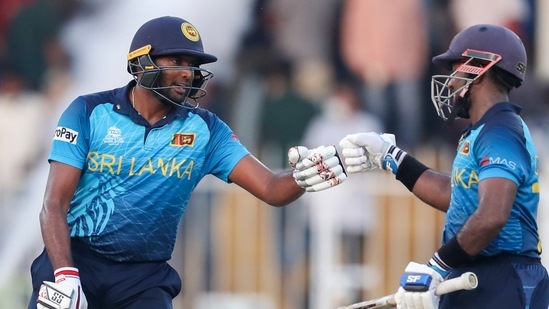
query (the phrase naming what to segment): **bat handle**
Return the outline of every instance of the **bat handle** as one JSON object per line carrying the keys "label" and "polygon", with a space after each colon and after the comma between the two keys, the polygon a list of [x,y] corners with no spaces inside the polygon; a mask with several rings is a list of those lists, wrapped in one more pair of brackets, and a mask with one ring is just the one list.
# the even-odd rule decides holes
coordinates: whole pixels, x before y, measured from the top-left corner
{"label": "bat handle", "polygon": [[449,293],[460,290],[470,290],[475,289],[478,285],[478,279],[476,275],[472,272],[466,272],[459,277],[443,281],[438,285],[435,291],[436,295],[441,295]]}
{"label": "bat handle", "polygon": [[[454,278],[443,281],[438,285],[436,289],[435,294],[439,296],[445,294],[460,290],[470,290],[475,289],[478,285],[478,279],[476,275],[472,272],[467,272],[458,277]],[[396,302],[394,298],[394,293],[380,298],[367,301],[347,306],[339,307],[336,309],[364,309],[387,308],[392,308],[396,307]]]}

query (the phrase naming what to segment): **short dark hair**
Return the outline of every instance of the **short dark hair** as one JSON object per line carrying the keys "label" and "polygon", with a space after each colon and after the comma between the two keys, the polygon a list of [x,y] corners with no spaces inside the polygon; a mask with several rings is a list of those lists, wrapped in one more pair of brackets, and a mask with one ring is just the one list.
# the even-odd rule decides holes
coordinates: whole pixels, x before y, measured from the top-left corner
{"label": "short dark hair", "polygon": [[508,93],[514,88],[519,87],[522,82],[517,77],[510,73],[498,67],[495,66],[490,69],[487,73],[491,75],[493,80],[497,84],[499,89],[504,90]]}

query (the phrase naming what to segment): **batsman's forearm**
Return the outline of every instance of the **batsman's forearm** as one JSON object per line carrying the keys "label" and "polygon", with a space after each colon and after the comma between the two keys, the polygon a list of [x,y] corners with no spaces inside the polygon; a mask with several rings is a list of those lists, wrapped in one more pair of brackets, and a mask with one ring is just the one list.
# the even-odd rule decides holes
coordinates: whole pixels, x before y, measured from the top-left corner
{"label": "batsman's forearm", "polygon": [[74,266],[73,263],[70,242],[70,236],[66,216],[67,215],[60,212],[48,211],[46,207],[44,207],[40,214],[41,233],[46,249],[54,270],[61,267]]}
{"label": "batsman's forearm", "polygon": [[443,173],[437,172],[431,169],[429,169],[420,176],[413,189],[413,193],[424,202],[432,207],[446,213],[449,206],[451,195],[451,181],[450,176]]}
{"label": "batsman's forearm", "polygon": [[290,171],[278,173],[271,181],[271,184],[269,185],[268,196],[265,201],[270,205],[279,207],[287,205],[296,200],[305,193],[305,190],[298,185],[297,184]]}

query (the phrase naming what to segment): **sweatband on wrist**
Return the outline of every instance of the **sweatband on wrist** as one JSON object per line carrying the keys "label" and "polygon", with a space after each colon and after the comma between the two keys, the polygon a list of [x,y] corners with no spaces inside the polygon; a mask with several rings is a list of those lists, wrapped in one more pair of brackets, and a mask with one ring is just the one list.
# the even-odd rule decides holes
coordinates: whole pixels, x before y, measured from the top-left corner
{"label": "sweatband on wrist", "polygon": [[473,257],[466,253],[457,240],[457,235],[451,239],[445,244],[437,251],[439,258],[447,265],[453,268],[457,267],[473,259]]}
{"label": "sweatband on wrist", "polygon": [[397,174],[396,175],[396,179],[403,183],[411,193],[415,184],[423,172],[429,168],[410,155],[406,155],[403,159],[398,168]]}
{"label": "sweatband on wrist", "polygon": [[442,278],[446,278],[452,269],[453,268],[449,266],[443,261],[442,261],[438,254],[438,252],[435,252],[434,254],[427,264],[430,267],[440,274]]}

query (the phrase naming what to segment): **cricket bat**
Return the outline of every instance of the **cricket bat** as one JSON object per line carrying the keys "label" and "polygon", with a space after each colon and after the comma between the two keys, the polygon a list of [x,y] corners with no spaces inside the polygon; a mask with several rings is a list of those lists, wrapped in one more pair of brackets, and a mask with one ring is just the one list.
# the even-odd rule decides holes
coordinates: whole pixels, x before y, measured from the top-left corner
{"label": "cricket bat", "polygon": [[[478,284],[478,279],[476,275],[471,272],[466,272],[459,277],[443,281],[438,285],[435,292],[437,295],[441,295],[449,293],[460,290],[471,290],[476,288]],[[394,298],[394,294],[350,305],[336,308],[339,309],[379,309],[396,308],[396,303]]]}

